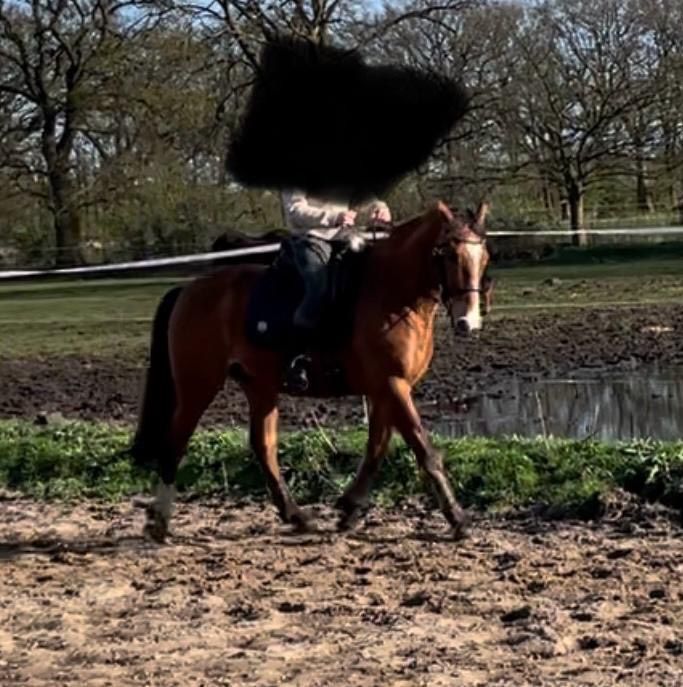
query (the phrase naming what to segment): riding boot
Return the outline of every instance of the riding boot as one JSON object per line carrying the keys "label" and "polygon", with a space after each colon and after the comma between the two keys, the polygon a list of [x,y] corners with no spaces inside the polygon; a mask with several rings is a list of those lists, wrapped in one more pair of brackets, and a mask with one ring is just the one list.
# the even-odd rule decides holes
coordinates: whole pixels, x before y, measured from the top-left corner
{"label": "riding boot", "polygon": [[324,302],[327,293],[328,279],[327,270],[332,251],[331,246],[328,242],[308,237],[306,239],[295,243],[294,260],[304,285],[304,297],[295,312],[293,323],[296,328],[304,330],[306,336],[313,332],[319,323]]}
{"label": "riding boot", "polygon": [[307,391],[310,385],[310,368],[311,360],[308,353],[315,341],[317,327],[320,321],[324,301],[327,291],[327,265],[331,252],[331,246],[325,241],[308,238],[293,243],[294,260],[304,283],[304,297],[294,314],[293,320],[294,334],[288,362],[285,384],[287,389],[299,393]]}

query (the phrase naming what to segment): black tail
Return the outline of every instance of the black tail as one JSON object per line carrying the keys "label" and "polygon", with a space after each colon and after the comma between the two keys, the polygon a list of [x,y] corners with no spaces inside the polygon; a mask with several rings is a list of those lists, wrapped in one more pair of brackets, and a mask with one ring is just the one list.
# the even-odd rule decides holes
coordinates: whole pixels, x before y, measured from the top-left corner
{"label": "black tail", "polygon": [[136,435],[129,452],[137,466],[151,468],[157,468],[162,457],[167,448],[168,435],[172,418],[175,408],[175,392],[171,371],[168,340],[168,328],[171,314],[183,287],[175,287],[164,295],[157,308],[153,322],[149,363]]}

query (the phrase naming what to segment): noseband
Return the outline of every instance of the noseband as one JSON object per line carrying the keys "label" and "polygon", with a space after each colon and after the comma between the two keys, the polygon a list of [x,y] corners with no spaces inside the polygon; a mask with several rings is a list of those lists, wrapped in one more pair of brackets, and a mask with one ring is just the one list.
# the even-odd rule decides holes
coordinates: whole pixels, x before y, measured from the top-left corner
{"label": "noseband", "polygon": [[469,293],[483,293],[481,286],[478,288],[453,288],[449,285],[447,263],[450,254],[449,245],[452,241],[465,244],[482,245],[486,243],[486,239],[480,239],[476,240],[472,239],[456,238],[440,244],[434,248],[433,253],[436,263],[439,276],[439,287],[442,302],[447,308],[455,296],[456,297]]}

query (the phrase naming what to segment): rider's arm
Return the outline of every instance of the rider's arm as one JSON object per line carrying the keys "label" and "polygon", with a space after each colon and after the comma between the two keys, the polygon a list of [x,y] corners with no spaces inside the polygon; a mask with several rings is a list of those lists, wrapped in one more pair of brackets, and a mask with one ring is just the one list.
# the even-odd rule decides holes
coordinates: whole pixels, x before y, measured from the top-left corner
{"label": "rider's arm", "polygon": [[375,198],[370,201],[369,205],[369,209],[371,212],[375,210],[379,210],[383,209],[389,211],[389,207],[387,203],[381,200]]}
{"label": "rider's arm", "polygon": [[362,214],[363,220],[371,224],[376,213],[380,213],[384,215],[386,221],[391,221],[391,215],[389,207],[387,203],[376,198],[373,198],[365,203],[359,210]]}
{"label": "rider's arm", "polygon": [[308,200],[304,192],[296,191],[286,191],[282,193],[283,205],[288,222],[293,227],[299,229],[309,229],[321,227],[335,227],[340,213],[338,207],[313,206]]}

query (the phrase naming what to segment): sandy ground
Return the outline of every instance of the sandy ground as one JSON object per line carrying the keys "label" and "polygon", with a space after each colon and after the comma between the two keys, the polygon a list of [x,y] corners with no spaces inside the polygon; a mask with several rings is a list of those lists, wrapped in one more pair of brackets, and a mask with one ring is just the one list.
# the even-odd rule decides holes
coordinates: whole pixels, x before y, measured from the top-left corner
{"label": "sandy ground", "polygon": [[629,503],[599,523],[546,522],[527,516],[478,518],[468,541],[450,542],[440,516],[415,503],[398,511],[373,511],[362,529],[342,537],[334,532],[331,512],[320,507],[322,532],[312,535],[292,535],[277,522],[269,504],[179,503],[172,540],[161,548],[139,539],[142,513],[128,505],[50,505],[11,499],[0,502],[0,685],[149,686],[378,686],[572,685],[683,685],[683,540],[681,530],[662,514]]}

